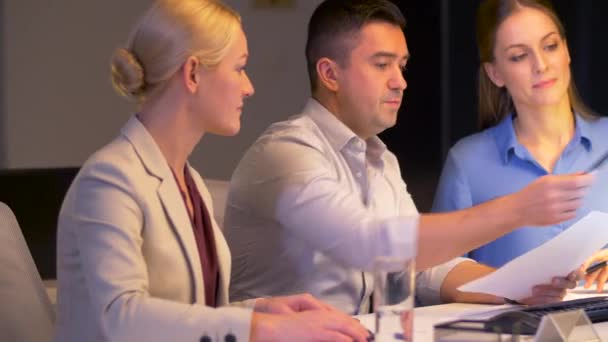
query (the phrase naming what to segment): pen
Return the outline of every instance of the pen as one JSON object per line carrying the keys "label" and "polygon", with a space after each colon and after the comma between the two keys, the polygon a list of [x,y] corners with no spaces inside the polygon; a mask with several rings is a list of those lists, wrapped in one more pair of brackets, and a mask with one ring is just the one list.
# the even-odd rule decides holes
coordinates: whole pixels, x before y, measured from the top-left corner
{"label": "pen", "polygon": [[503,298],[506,304],[517,305],[523,305],[523,304],[515,300],[513,300],[505,297]]}
{"label": "pen", "polygon": [[585,173],[589,173],[600,167],[608,158],[608,151],[607,151],[595,162],[588,168],[586,169]]}
{"label": "pen", "polygon": [[602,261],[602,262],[595,264],[587,268],[585,272],[587,275],[592,273],[606,266],[607,265],[607,261]]}

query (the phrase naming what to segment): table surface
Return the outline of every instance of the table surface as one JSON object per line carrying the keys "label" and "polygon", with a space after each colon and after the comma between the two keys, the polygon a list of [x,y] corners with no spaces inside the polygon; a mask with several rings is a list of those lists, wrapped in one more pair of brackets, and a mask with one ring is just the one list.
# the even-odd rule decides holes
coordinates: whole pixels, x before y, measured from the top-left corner
{"label": "table surface", "polygon": [[[435,324],[466,318],[483,319],[494,315],[501,311],[511,309],[513,305],[490,305],[474,304],[452,303],[446,304],[416,308],[414,316],[414,341],[419,342],[433,341],[434,337],[433,328]],[[576,288],[569,293],[565,300],[595,296],[599,295],[593,291],[580,288]],[[608,322],[593,324],[596,331],[602,339],[602,341],[608,341]],[[364,326],[373,331],[374,321],[374,317],[371,313],[370,315],[358,316]],[[607,293],[602,295],[608,295]]]}
{"label": "table surface", "polygon": [[[414,341],[419,342],[432,342],[434,338],[433,328],[435,324],[465,318],[483,319],[494,315],[501,311],[511,309],[513,305],[490,305],[474,304],[453,303],[447,304],[415,308],[414,329]],[[569,292],[565,300],[596,296],[598,295],[595,291],[583,289],[581,286]],[[608,341],[608,322],[593,324],[596,331],[602,339],[602,341]],[[374,323],[374,316],[371,314],[358,317],[367,328],[373,331]],[[45,282],[45,283],[53,304],[55,304],[56,290],[56,282]],[[602,294],[608,296],[608,293]]]}

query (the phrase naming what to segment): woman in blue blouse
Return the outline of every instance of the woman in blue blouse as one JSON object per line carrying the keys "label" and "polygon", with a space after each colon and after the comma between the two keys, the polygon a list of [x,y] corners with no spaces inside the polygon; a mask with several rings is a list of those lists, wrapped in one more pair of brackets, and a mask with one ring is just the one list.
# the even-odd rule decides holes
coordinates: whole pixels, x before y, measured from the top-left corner
{"label": "woman in blue blouse", "polygon": [[[578,96],[571,76],[569,52],[563,26],[547,0],[486,0],[478,9],[477,38],[481,62],[479,73],[479,122],[483,131],[461,140],[450,150],[440,180],[433,207],[433,211],[452,211],[472,206],[519,190],[540,177],[550,174],[567,174],[585,171],[608,150],[608,119],[598,117],[585,107]],[[551,239],[592,210],[608,210],[608,191],[591,191],[585,199],[575,218],[543,229],[524,227],[470,252],[469,257],[486,264],[498,267]],[[586,287],[597,281],[598,291],[602,291],[608,275],[604,268],[586,277]],[[608,259],[608,252],[600,251],[582,265],[583,269],[591,263]],[[602,186],[601,173],[608,173],[600,170],[595,187]]]}

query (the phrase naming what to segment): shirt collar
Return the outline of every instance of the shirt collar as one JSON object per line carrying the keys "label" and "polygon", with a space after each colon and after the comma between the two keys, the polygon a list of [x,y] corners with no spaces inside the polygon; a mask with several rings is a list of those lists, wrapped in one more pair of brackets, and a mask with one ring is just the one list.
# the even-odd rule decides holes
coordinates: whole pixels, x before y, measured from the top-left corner
{"label": "shirt collar", "polygon": [[[493,135],[494,135],[499,152],[504,163],[508,163],[513,154],[524,153],[521,151],[523,147],[518,141],[514,130],[513,121],[515,114],[511,113],[504,118],[499,124],[491,128]],[[575,133],[572,140],[575,145],[578,141],[588,150],[590,150],[592,143],[590,135],[591,135],[591,130],[590,123],[577,113],[575,115]]]}
{"label": "shirt collar", "polygon": [[367,156],[370,160],[379,159],[386,150],[386,145],[376,136],[371,137],[365,141],[360,138],[347,126],[342,122],[331,112],[315,99],[310,98],[307,103],[303,112],[311,118],[321,130],[329,141],[332,146],[335,150],[340,151],[346,147],[360,150],[361,152],[365,151]]}
{"label": "shirt collar", "polygon": [[586,119],[577,113],[576,112],[575,119],[575,142],[578,138],[581,143],[588,150],[586,151],[590,151],[592,147],[592,130],[591,123]]}
{"label": "shirt collar", "polygon": [[516,137],[514,130],[513,123],[514,114],[510,114],[505,117],[499,124],[491,128],[491,132],[493,133],[499,152],[504,163],[507,163],[515,152],[519,144]]}

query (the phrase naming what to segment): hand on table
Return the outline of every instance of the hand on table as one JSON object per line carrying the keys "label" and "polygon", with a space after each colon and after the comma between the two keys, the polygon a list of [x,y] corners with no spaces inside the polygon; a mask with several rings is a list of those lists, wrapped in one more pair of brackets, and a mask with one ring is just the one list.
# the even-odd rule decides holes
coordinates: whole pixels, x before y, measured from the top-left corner
{"label": "hand on table", "polygon": [[299,312],[311,310],[340,311],[328,304],[321,301],[309,294],[298,294],[296,295],[284,296],[265,298],[261,298],[256,301],[254,308],[256,312],[272,313],[277,314]]}
{"label": "hand on table", "polygon": [[360,324],[358,320],[346,314],[308,294],[257,299],[254,309],[255,313],[252,322],[251,341],[287,341],[291,342],[326,341],[364,342],[368,341],[369,333],[367,329]]}

